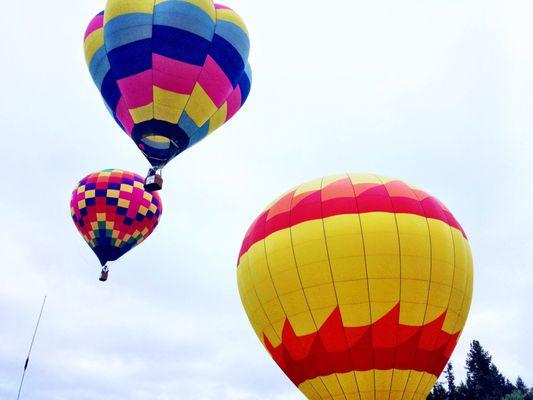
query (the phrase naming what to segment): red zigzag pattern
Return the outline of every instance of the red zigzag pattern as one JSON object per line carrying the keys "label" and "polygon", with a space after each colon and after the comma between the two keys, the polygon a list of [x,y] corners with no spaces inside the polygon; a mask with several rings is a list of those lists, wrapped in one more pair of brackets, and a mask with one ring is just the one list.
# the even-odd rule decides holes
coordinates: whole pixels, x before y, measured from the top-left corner
{"label": "red zigzag pattern", "polygon": [[352,371],[385,370],[395,369],[404,370],[414,370],[439,376],[450,357],[461,333],[449,334],[441,330],[446,317],[446,312],[434,321],[419,327],[399,324],[400,307],[398,303],[389,313],[373,324],[360,327],[344,327],[338,306],[317,332],[303,336],[297,336],[288,320],[286,320],[282,334],[282,343],[275,348],[264,334],[264,339],[266,347],[275,361],[296,386],[308,380],[337,373],[344,373]]}

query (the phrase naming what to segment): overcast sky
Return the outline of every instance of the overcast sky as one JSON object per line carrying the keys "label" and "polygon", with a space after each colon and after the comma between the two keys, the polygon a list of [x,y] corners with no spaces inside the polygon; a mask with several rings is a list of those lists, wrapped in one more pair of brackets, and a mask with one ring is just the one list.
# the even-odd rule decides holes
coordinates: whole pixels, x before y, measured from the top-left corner
{"label": "overcast sky", "polygon": [[6,1],[0,14],[1,158],[4,166],[0,194],[0,399],[14,399],[42,295],[49,294],[48,302],[22,398],[46,400],[273,400],[304,399],[263,350],[249,325],[239,300],[235,273],[238,251],[247,227],[268,202],[292,186],[320,176],[344,172],[373,172],[410,181],[439,198],[449,207],[468,233],[475,258],[475,281],[472,311],[454,360],[460,378],[469,341],[479,338],[505,375],[514,379],[519,375],[533,386],[533,289],[532,189],[533,177],[533,25],[531,0],[365,1],[227,1],[247,22],[251,35],[254,80],[250,99],[237,117],[211,137],[173,161],[165,172],[164,213],[159,228],[144,244],[116,263],[106,286],[98,283],[99,263],[70,221],[69,195],[78,180],[92,171],[113,167],[146,174],[148,163],[108,114],[86,69],[82,47],[83,32],[90,18],[104,7],[104,0]]}

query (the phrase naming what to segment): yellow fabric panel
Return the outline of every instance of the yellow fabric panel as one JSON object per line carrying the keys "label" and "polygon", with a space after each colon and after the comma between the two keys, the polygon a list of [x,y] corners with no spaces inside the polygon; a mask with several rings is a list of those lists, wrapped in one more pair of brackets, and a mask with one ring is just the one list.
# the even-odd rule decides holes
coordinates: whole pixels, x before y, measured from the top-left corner
{"label": "yellow fabric panel", "polygon": [[289,318],[298,314],[307,313],[309,309],[306,298],[301,290],[297,290],[287,294],[280,295],[279,299],[280,299],[282,305],[285,312]]}
{"label": "yellow fabric panel", "polygon": [[450,228],[447,224],[441,221],[432,219],[427,219],[431,238],[432,262],[432,268],[431,281],[444,284],[451,286],[453,281],[454,259],[454,246]]}
{"label": "yellow fabric panel", "polygon": [[166,121],[175,124],[177,124],[183,112],[185,106],[190,95],[181,94],[155,87],[154,88],[153,92],[154,96],[154,117],[159,120]]}
{"label": "yellow fabric panel", "polygon": [[418,386],[419,383],[424,373],[422,372],[411,370],[408,376],[407,383],[404,390],[404,395],[403,399],[407,400],[408,399],[412,399],[417,390]]}
{"label": "yellow fabric panel", "polygon": [[123,199],[119,199],[118,201],[118,205],[119,207],[128,208],[130,204],[130,201],[128,200]]}
{"label": "yellow fabric panel", "polygon": [[106,6],[104,16],[104,24],[117,17],[126,14],[134,13],[138,13],[153,14],[153,10],[155,5],[155,1],[145,0],[108,0]]}
{"label": "yellow fabric panel", "polygon": [[273,327],[276,332],[281,338],[283,326],[286,320],[286,316],[281,304],[278,298],[276,298],[266,303],[262,303],[262,306],[267,317],[273,326]]}
{"label": "yellow fabric panel", "polygon": [[347,400],[360,400],[359,391],[356,379],[354,372],[349,372],[345,373],[341,373],[337,374],[337,377],[345,395]]}
{"label": "yellow fabric panel", "polygon": [[131,116],[133,120],[136,124],[153,119],[154,115],[154,108],[153,103],[150,103],[150,104],[133,109],[129,110]]}
{"label": "yellow fabric panel", "polygon": [[371,316],[371,307],[370,303],[360,303],[362,304],[357,304],[341,305],[339,306],[343,322],[346,326],[351,327],[357,327],[372,324]]}
{"label": "yellow fabric panel", "polygon": [[316,332],[317,328],[316,327],[315,319],[310,311],[305,311],[305,312],[291,316],[288,318],[295,332],[298,336],[302,336],[311,333]]}
{"label": "yellow fabric panel", "polygon": [[298,388],[308,399],[313,400],[320,400],[321,398],[316,390],[312,384],[311,381],[306,381],[301,384]]}
{"label": "yellow fabric panel", "polygon": [[400,238],[400,250],[402,266],[401,271],[402,279],[412,279],[429,281],[431,272],[431,244],[429,234],[428,223],[425,217],[408,214],[396,214],[397,225]]}
{"label": "yellow fabric panel", "polygon": [[290,229],[285,229],[273,233],[265,239],[265,247],[268,261],[268,265],[272,274],[275,274],[292,268],[296,268],[291,242]]}
{"label": "yellow fabric panel", "polygon": [[88,66],[89,66],[92,59],[94,55],[104,44],[104,32],[103,27],[92,32],[86,39],[84,43],[84,47],[85,59]]}
{"label": "yellow fabric panel", "polygon": [[345,281],[335,282],[335,286],[339,305],[350,304],[368,304],[369,300],[369,293],[368,282],[365,278],[352,281]]}
{"label": "yellow fabric panel", "polygon": [[459,317],[465,296],[468,276],[467,275],[468,252],[467,247],[470,246],[459,230],[451,229],[453,239],[455,254],[455,265],[453,283],[447,314],[443,327],[444,331],[451,334],[455,333],[463,328],[463,326],[457,326],[459,321]]}
{"label": "yellow fabric panel", "polygon": [[400,310],[400,323],[404,325],[416,326],[420,326],[424,325],[424,316],[426,312],[427,306],[426,304],[402,302]]}
{"label": "yellow fabric panel", "polygon": [[473,269],[472,257],[469,246],[467,249],[468,262],[467,267],[467,282],[464,301],[461,309],[459,321],[459,327],[463,327],[465,325],[471,305],[472,300],[473,280],[474,276]]}
{"label": "yellow fabric panel", "polygon": [[219,9],[217,10],[216,11],[217,19],[230,22],[238,26],[248,35],[248,30],[242,18],[236,13],[233,10],[229,9]]}
{"label": "yellow fabric panel", "polygon": [[333,278],[336,282],[362,279],[366,279],[367,275],[363,242],[361,232],[361,226],[359,216],[354,214],[329,217],[323,220],[324,229],[326,236],[327,246]]}
{"label": "yellow fabric panel", "polygon": [[259,241],[250,247],[248,251],[240,259],[247,257],[247,260],[250,266],[251,282],[254,284],[266,280],[270,279],[270,274],[266,256],[265,251],[265,245],[264,241]]}
{"label": "yellow fabric panel", "polygon": [[425,217],[407,214],[396,214],[396,218],[400,240],[401,270],[401,292],[400,323],[405,325],[418,326],[423,326],[430,283],[431,267],[431,244],[429,234],[428,223]]}
{"label": "yellow fabric panel", "polygon": [[343,391],[338,378],[336,374],[335,374],[327,376],[321,378],[328,391],[330,395],[334,397],[335,399],[335,396],[342,396],[344,399]]}
{"label": "yellow fabric panel", "polygon": [[120,190],[123,191],[130,193],[134,192],[133,191],[133,187],[131,185],[121,184]]}
{"label": "yellow fabric panel", "polygon": [[298,267],[302,282],[303,287],[317,286],[326,283],[331,282],[331,275],[328,263],[328,255],[325,242],[323,224],[321,219],[304,222],[290,228],[296,263]]}
{"label": "yellow fabric panel", "polygon": [[327,387],[323,381],[322,377],[318,377],[310,381],[312,385],[315,389],[318,395],[319,400],[320,399],[331,399],[331,396],[329,392]]}
{"label": "yellow fabric panel", "polygon": [[355,185],[365,183],[370,183],[381,184],[381,180],[376,175],[370,174],[354,174],[350,173],[348,175],[353,185]]}
{"label": "yellow fabric panel", "polygon": [[322,182],[321,187],[323,188],[327,186],[340,180],[347,179],[349,175],[345,174],[339,174],[337,175],[333,175],[322,178]]}
{"label": "yellow fabric panel", "polygon": [[295,291],[301,291],[301,286],[299,277],[298,272],[296,268],[291,268],[284,271],[272,273],[272,280],[274,284],[275,289],[278,295],[281,296],[292,293]]}
{"label": "yellow fabric panel", "polygon": [[361,400],[375,400],[374,380],[375,370],[368,371],[355,371],[356,379],[358,384]]}
{"label": "yellow fabric panel", "polygon": [[309,192],[320,190],[322,186],[322,178],[307,182],[297,187],[295,193],[294,192],[294,197],[296,197],[302,194]]}
{"label": "yellow fabric panel", "polygon": [[212,133],[213,132],[220,127],[226,122],[227,114],[227,102],[225,102],[222,106],[210,119],[210,121],[208,133]]}
{"label": "yellow fabric panel", "polygon": [[[329,310],[329,316],[337,305],[337,301],[334,287],[332,283],[328,283],[328,284],[306,288],[304,290],[307,301],[311,310],[317,310],[325,308]],[[320,326],[322,324],[316,323]]]}
{"label": "yellow fabric panel", "polygon": [[390,388],[392,377],[392,370],[375,370],[375,386],[376,394],[378,399],[384,398],[388,398],[390,392]]}
{"label": "yellow fabric panel", "polygon": [[196,83],[187,105],[185,111],[198,127],[203,126],[208,119],[217,111],[217,108],[209,96],[201,86],[197,83]]}
{"label": "yellow fabric panel", "polygon": [[[400,265],[398,233],[394,214],[379,212],[363,214],[360,215],[362,226],[367,265],[368,279],[378,278],[400,278]],[[400,297],[398,292],[396,297]]]}
{"label": "yellow fabric panel", "polygon": [[409,371],[394,369],[393,372],[391,385],[390,389],[390,400],[401,400],[403,395],[404,389],[407,383],[409,376]]}

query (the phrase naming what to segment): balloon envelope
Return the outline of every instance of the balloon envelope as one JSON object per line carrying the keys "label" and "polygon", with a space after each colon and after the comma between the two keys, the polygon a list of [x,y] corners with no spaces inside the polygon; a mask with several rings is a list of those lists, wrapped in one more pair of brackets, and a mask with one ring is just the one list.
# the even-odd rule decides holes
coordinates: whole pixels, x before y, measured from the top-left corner
{"label": "balloon envelope", "polygon": [[91,174],[81,180],[73,192],[70,204],[72,217],[77,229],[95,253],[103,266],[110,261],[115,261],[147,238],[154,230],[158,224],[162,211],[162,205],[160,197],[155,193],[149,193],[144,190],[144,178],[131,172],[110,169]]}
{"label": "balloon envelope", "polygon": [[245,103],[251,87],[251,70],[247,60],[250,46],[247,29],[242,19],[233,10],[221,5],[216,5],[210,0],[140,0],[134,1],[108,0],[105,10],[94,18],[87,28],[84,44],[86,60],[93,79],[103,97],[107,107],[121,128],[130,136],[152,165],[162,167],[177,155],[201,140],[230,119]]}
{"label": "balloon envelope", "polygon": [[257,335],[275,361],[297,387],[310,399],[425,399],[451,356],[466,322],[472,297],[473,271],[470,248],[464,231],[448,209],[435,198],[418,189],[400,181],[373,175],[348,174],[319,179],[299,186],[272,203],[252,224],[243,242],[238,265],[238,285],[244,308]]}

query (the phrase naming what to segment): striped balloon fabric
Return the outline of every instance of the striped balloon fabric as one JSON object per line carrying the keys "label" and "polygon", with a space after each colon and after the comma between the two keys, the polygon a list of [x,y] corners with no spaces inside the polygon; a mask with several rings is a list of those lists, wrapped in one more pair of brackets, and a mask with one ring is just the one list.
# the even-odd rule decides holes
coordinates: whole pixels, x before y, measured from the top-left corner
{"label": "striped balloon fabric", "polygon": [[73,191],[70,204],[72,218],[79,232],[95,253],[103,266],[110,261],[114,261],[145,240],[154,230],[158,224],[162,211],[162,201],[156,193],[149,193],[144,190],[144,178],[131,172],[110,169],[90,174],[79,182],[78,186]]}
{"label": "striped balloon fabric", "polygon": [[247,60],[250,46],[247,29],[242,19],[231,9],[208,0],[108,0],[105,10],[94,18],[87,29],[84,44],[86,60],[93,79],[102,95],[109,110],[123,130],[131,137],[153,166],[162,167],[177,155],[198,142],[232,118],[245,102],[249,94],[251,85],[251,70]]}
{"label": "striped balloon fabric", "polygon": [[473,267],[469,243],[464,231],[452,214],[439,200],[419,189],[398,180],[373,175],[347,174],[323,178],[303,184],[274,201],[252,224],[245,237],[239,257],[238,284],[244,307],[256,334],[277,364],[308,399],[401,400],[425,400],[452,353],[464,328],[472,299]]}

